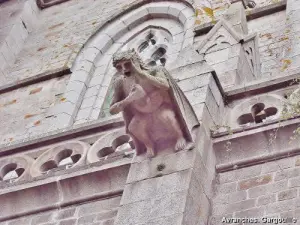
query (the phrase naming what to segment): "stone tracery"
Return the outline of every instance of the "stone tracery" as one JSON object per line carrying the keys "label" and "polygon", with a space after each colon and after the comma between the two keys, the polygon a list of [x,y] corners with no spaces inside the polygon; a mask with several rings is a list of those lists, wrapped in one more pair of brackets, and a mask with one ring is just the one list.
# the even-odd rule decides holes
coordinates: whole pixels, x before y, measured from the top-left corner
{"label": "stone tracery", "polygon": [[[79,81],[84,81],[87,85],[87,91],[83,88],[78,98],[83,95],[83,101],[78,113],[74,110],[74,115],[76,124],[92,120],[98,119],[103,108],[102,105],[107,105],[105,98],[108,94],[109,86],[116,71],[110,66],[111,57],[115,52],[127,49],[133,47],[141,51],[142,55],[149,64],[163,65],[167,67],[176,59],[181,49],[193,43],[194,33],[193,34],[194,16],[194,9],[182,3],[174,2],[159,2],[157,3],[150,3],[128,13],[100,29],[88,42],[77,58],[75,63],[72,68],[73,74],[70,80],[70,84]],[[97,95],[90,96],[90,91],[97,89]],[[82,77],[85,72],[85,78]]]}

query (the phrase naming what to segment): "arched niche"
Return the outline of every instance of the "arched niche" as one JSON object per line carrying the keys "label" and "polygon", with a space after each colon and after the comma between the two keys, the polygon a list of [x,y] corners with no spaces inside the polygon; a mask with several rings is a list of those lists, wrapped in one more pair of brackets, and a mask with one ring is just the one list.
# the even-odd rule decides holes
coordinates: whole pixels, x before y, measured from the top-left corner
{"label": "arched niche", "polygon": [[[99,118],[100,112],[113,77],[116,72],[111,63],[112,57],[115,52],[131,48],[140,49],[142,44],[148,39],[153,46],[147,50],[147,54],[140,53],[143,59],[153,63],[153,61],[167,67],[170,63],[176,59],[181,49],[193,43],[194,34],[193,29],[195,19],[194,14],[194,10],[188,3],[169,1],[148,3],[127,13],[108,23],[97,31],[88,41],[84,46],[78,55],[71,69],[73,73],[68,84],[64,97],[65,101],[57,112],[64,115],[64,119],[70,118],[70,125],[94,120]],[[154,36],[149,38],[149,33]]]}

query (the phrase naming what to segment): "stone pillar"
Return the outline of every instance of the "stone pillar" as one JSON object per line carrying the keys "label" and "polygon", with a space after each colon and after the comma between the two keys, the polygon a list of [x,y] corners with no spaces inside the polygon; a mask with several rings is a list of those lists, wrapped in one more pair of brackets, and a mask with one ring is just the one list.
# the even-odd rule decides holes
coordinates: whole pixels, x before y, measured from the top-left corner
{"label": "stone pillar", "polygon": [[207,224],[208,218],[210,214],[210,202],[207,193],[209,187],[205,186],[205,182],[209,183],[208,172],[202,160],[199,152],[196,149],[191,151],[182,151],[175,154],[171,154],[163,156],[159,156],[153,159],[147,159],[141,162],[137,162],[132,164],[122,198],[120,207],[115,225],[194,225]]}
{"label": "stone pillar", "polygon": [[287,2],[286,15],[286,24],[287,26],[286,31],[289,35],[290,41],[289,51],[287,53],[286,58],[285,56],[285,62],[287,62],[289,71],[299,67],[300,57],[300,38],[299,40],[300,32],[300,0],[288,0]]}

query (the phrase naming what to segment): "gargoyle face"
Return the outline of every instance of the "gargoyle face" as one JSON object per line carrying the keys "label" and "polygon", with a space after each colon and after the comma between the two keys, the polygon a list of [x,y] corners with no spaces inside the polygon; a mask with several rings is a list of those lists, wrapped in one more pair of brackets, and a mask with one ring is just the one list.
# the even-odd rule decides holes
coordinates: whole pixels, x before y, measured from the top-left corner
{"label": "gargoyle face", "polygon": [[119,72],[124,75],[128,77],[131,75],[132,71],[132,65],[131,61],[122,61],[118,62],[116,66],[115,66],[118,71]]}

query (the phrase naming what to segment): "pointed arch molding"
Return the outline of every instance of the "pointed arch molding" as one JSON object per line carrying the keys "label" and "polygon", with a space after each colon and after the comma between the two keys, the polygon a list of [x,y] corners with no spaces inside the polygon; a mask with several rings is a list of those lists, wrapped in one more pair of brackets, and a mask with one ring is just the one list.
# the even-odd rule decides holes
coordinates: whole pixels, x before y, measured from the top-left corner
{"label": "pointed arch molding", "polygon": [[168,44],[169,51],[165,53],[168,60],[167,66],[176,59],[181,49],[193,43],[194,33],[194,25],[195,19],[194,14],[194,10],[188,3],[173,1],[162,1],[145,4],[128,12],[109,22],[99,29],[85,44],[79,53],[71,69],[72,74],[63,97],[64,101],[57,105],[49,111],[49,116],[56,116],[57,128],[63,128],[70,125],[77,124],[98,119],[105,96],[112,78],[116,71],[112,66],[111,59],[113,54],[120,50],[124,50],[128,47],[125,45],[147,30],[151,29],[156,30],[158,29],[163,30],[171,36],[171,40]]}

